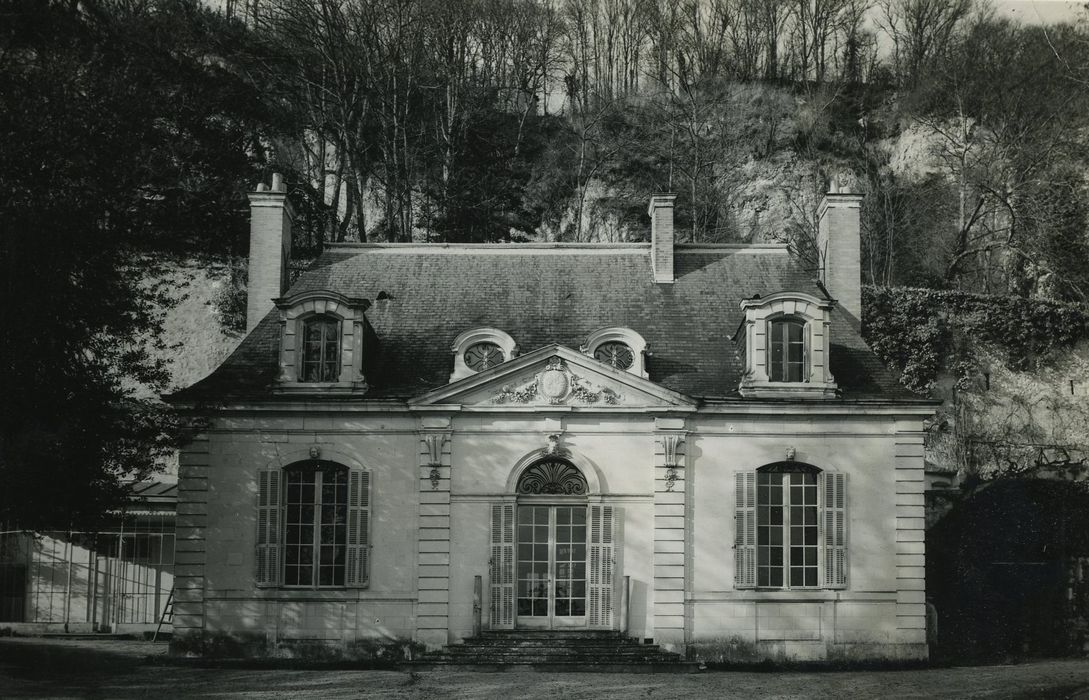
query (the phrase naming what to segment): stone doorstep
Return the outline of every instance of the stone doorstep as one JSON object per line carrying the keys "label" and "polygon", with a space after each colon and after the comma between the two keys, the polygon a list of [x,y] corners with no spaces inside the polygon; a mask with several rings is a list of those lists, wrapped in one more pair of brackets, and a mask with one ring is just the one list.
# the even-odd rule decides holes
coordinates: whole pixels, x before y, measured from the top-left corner
{"label": "stone doorstep", "polygon": [[424,655],[414,663],[414,667],[456,667],[477,670],[523,669],[553,671],[587,670],[625,672],[641,669],[647,672],[698,670],[699,664],[688,665],[677,653],[663,651],[657,644],[644,644],[615,632],[579,630],[487,631],[478,636]]}

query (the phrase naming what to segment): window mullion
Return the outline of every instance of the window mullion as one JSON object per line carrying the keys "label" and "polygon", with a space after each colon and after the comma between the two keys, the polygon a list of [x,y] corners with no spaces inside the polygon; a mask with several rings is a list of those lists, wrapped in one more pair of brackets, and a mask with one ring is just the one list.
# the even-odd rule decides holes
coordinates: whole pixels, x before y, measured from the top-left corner
{"label": "window mullion", "polygon": [[323,471],[319,469],[315,471],[314,506],[314,519],[313,523],[314,531],[312,543],[313,547],[313,552],[311,566],[312,588],[318,588],[321,550],[320,542],[321,504],[322,503]]}
{"label": "window mullion", "polygon": [[790,487],[791,485],[790,474],[782,474],[781,487],[783,491],[782,499],[783,507],[783,525],[784,529],[783,540],[784,551],[783,552],[783,577],[784,588],[791,589],[790,573],[791,541],[791,520]]}

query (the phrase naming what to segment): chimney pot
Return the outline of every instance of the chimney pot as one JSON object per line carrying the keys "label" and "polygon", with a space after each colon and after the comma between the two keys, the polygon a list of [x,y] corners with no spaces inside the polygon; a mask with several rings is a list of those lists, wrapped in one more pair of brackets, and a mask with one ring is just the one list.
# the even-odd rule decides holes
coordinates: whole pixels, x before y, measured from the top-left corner
{"label": "chimney pot", "polygon": [[271,190],[275,192],[283,192],[284,188],[283,177],[281,173],[273,173],[272,177],[272,181]]}

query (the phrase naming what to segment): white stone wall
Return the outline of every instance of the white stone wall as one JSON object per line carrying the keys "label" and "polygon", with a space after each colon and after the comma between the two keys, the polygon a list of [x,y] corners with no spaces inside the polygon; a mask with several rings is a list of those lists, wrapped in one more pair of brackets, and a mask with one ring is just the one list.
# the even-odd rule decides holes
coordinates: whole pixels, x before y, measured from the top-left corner
{"label": "white stone wall", "polygon": [[[416,640],[432,648],[472,634],[474,576],[483,578],[482,623],[488,627],[490,505],[512,499],[513,468],[555,435],[601,490],[589,499],[623,509],[617,581],[630,580],[627,634],[704,656],[823,658],[837,655],[900,657],[925,655],[923,556],[922,416],[897,415],[893,410],[809,407],[746,407],[689,413],[599,412],[564,409],[500,413],[349,410],[335,415],[304,406],[295,411],[228,413],[182,454],[178,531],[178,599],[175,626],[180,638],[235,636],[252,641],[316,640],[344,644],[359,640]],[[322,458],[370,469],[372,479],[370,586],[366,589],[306,591],[255,587],[256,470],[306,459],[311,446],[319,446]],[[734,472],[782,460],[790,447],[798,461],[848,474],[850,571],[847,590],[759,591],[734,589]],[[437,465],[427,438],[439,439]],[[675,454],[665,448],[667,435],[677,439]]]}

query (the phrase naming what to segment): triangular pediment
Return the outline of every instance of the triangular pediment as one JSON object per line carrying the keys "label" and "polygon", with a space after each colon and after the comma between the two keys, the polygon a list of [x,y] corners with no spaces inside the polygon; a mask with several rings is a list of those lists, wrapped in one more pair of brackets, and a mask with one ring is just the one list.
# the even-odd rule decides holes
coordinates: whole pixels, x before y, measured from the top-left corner
{"label": "triangular pediment", "polygon": [[412,399],[409,403],[414,406],[456,405],[466,407],[496,408],[509,407],[549,407],[564,406],[607,410],[617,408],[695,408],[695,400],[625,371],[619,370],[565,346],[550,345],[474,375],[449,384]]}

